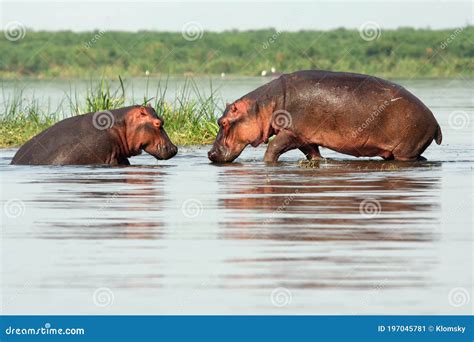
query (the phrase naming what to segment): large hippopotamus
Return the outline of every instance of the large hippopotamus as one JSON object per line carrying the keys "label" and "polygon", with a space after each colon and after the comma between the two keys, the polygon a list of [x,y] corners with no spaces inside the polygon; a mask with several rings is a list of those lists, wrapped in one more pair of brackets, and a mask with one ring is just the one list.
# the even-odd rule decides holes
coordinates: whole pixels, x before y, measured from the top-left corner
{"label": "large hippopotamus", "polygon": [[152,107],[137,105],[113,110],[107,110],[71,117],[61,121],[50,127],[28,141],[19,149],[10,164],[43,165],[85,165],[89,164],[130,165],[128,158],[140,154],[142,149],[158,159],[168,159],[176,155],[178,149],[170,140],[163,127],[164,123]]}
{"label": "large hippopotamus", "polygon": [[359,157],[368,157],[379,156],[387,160],[425,160],[421,155],[434,139],[438,145],[443,140],[440,127],[432,113],[418,98],[399,85],[379,78],[361,74],[310,70],[283,75],[247,94],[226,107],[222,117],[218,121],[220,129],[208,157],[213,162],[231,162],[238,157],[244,148],[249,144],[255,147],[263,143],[269,143],[263,160],[270,162],[276,162],[281,154],[293,149],[299,149],[310,159],[320,159],[319,145],[338,152]]}

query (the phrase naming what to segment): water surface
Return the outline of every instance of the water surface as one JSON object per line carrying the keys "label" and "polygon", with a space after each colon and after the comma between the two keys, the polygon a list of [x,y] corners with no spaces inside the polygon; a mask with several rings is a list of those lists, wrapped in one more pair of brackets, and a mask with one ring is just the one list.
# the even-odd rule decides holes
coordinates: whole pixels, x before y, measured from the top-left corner
{"label": "water surface", "polygon": [[[210,164],[206,157],[208,146],[182,147],[176,157],[167,161],[158,161],[146,154],[131,159],[132,167],[107,167],[9,166],[15,149],[2,150],[0,159],[2,206],[2,312],[8,314],[385,314],[470,314],[472,309],[472,196],[473,169],[474,165],[471,82],[459,80],[427,81],[416,80],[403,82],[433,110],[443,130],[443,144],[430,146],[424,155],[430,161],[421,163],[388,162],[354,158],[323,149],[320,153],[329,158],[309,169],[297,165],[303,154],[294,151],[284,155],[278,165],[265,165],[262,161],[264,147],[247,149],[235,163],[219,166]],[[466,112],[466,124],[453,122],[453,111]],[[252,88],[256,83],[248,82],[243,87]]]}

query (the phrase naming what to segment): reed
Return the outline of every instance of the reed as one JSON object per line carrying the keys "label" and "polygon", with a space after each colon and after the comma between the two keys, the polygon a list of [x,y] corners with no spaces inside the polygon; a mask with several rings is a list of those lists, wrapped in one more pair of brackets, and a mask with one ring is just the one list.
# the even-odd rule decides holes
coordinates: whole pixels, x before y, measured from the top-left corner
{"label": "reed", "polygon": [[[2,102],[0,106],[0,147],[7,147],[20,146],[32,137],[60,120],[70,116],[107,109],[114,109],[129,105],[151,103],[157,112],[165,121],[165,128],[172,141],[179,145],[188,145],[207,144],[212,142],[218,132],[217,116],[221,109],[222,101],[216,96],[216,92],[210,83],[208,92],[201,91],[193,79],[187,79],[185,83],[176,93],[171,101],[165,99],[168,91],[168,80],[158,82],[152,92],[153,85],[149,85],[149,78],[147,82],[147,88],[142,100],[137,101],[132,97],[129,101],[126,97],[123,79],[119,77],[119,85],[116,89],[112,88],[110,82],[104,79],[90,82],[85,93],[81,99],[76,90],[70,90],[65,96],[58,108],[51,110],[50,105],[44,106],[40,105],[40,100],[32,96],[26,96],[24,89],[17,88],[7,96],[2,84]],[[150,92],[155,95],[150,97]]]}

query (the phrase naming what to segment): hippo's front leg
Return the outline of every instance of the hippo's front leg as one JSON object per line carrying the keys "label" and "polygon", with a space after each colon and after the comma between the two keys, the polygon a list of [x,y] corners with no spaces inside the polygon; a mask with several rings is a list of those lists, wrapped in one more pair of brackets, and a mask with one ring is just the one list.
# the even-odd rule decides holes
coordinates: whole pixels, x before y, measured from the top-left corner
{"label": "hippo's front leg", "polygon": [[299,144],[296,138],[292,134],[285,130],[278,132],[275,138],[271,140],[268,146],[264,156],[264,162],[274,162],[278,161],[279,156],[288,151],[299,147]]}
{"label": "hippo's front leg", "polygon": [[302,153],[303,152],[308,160],[318,160],[322,158],[320,153],[319,150],[319,146],[315,144],[307,144],[300,146],[299,149]]}
{"label": "hippo's front leg", "polygon": [[124,165],[128,166],[131,165],[128,159],[129,158],[124,157],[120,157],[119,159],[118,157],[117,164],[120,165]]}

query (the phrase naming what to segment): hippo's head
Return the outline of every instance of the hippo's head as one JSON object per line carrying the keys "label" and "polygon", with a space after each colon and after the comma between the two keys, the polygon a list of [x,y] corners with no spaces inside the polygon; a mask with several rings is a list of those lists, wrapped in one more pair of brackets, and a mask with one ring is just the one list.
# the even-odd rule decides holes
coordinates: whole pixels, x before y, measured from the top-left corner
{"label": "hippo's head", "polygon": [[172,143],[164,129],[164,120],[158,116],[154,109],[150,106],[135,106],[127,113],[126,120],[126,134],[128,145],[133,154],[138,153],[142,150],[144,150],[158,159],[169,159],[176,155],[178,150],[176,146]]}
{"label": "hippo's head", "polygon": [[222,117],[218,119],[219,131],[215,141],[211,149],[208,153],[208,157],[212,162],[222,163],[231,162],[237,158],[245,147],[250,144],[255,147],[259,145],[263,140],[263,126],[258,117],[258,105],[256,101],[241,99],[229,105],[227,105]]}

